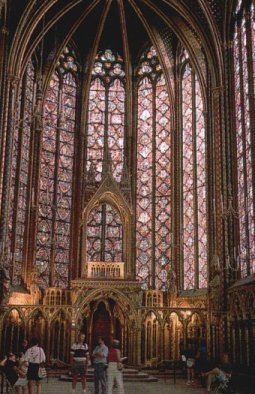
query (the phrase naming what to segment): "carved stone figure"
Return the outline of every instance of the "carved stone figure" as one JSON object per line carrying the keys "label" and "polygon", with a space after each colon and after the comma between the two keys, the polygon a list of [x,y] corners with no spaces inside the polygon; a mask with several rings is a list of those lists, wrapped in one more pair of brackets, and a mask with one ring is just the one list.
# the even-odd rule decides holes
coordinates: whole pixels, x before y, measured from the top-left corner
{"label": "carved stone figure", "polygon": [[168,283],[168,290],[171,295],[176,295],[177,293],[176,278],[176,274],[174,269],[172,268],[168,271],[167,275]]}
{"label": "carved stone figure", "polygon": [[30,291],[32,298],[33,303],[34,305],[38,305],[40,301],[41,297],[41,291],[39,287],[40,281],[37,270],[35,269],[33,269],[31,273],[31,280]]}

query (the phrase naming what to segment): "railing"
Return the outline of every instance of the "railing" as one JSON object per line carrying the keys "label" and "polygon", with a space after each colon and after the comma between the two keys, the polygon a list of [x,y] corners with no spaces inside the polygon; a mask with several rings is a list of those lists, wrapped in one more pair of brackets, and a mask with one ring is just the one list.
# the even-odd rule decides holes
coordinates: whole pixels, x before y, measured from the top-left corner
{"label": "railing", "polygon": [[124,262],[88,262],[87,265],[87,276],[88,278],[99,279],[124,279]]}
{"label": "railing", "polygon": [[47,289],[46,289],[44,297],[43,302],[44,305],[48,305],[52,306],[59,305],[67,305],[71,304],[71,291],[69,290],[57,288],[49,288]]}

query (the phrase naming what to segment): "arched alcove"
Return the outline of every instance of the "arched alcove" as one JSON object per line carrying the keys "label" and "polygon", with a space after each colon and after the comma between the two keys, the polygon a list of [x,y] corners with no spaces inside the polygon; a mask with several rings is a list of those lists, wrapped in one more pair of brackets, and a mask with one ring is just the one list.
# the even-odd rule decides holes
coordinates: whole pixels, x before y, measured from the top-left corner
{"label": "arched alcove", "polygon": [[20,312],[16,309],[11,309],[4,317],[2,325],[3,328],[2,335],[1,351],[0,352],[2,356],[6,355],[8,352],[12,352],[18,355],[20,351],[22,342],[25,337],[25,324]]}

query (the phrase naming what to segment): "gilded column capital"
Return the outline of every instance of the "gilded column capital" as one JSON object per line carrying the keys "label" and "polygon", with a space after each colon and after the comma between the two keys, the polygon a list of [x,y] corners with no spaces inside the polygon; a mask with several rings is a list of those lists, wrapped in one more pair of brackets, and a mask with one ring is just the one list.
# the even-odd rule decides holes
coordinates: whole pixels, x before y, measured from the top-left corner
{"label": "gilded column capital", "polygon": [[224,91],[224,86],[222,85],[214,87],[210,90],[212,91],[212,95],[215,97],[220,96]]}
{"label": "gilded column capital", "polygon": [[228,40],[230,41],[224,42],[223,46],[225,50],[232,49],[233,47],[233,40]]}
{"label": "gilded column capital", "polygon": [[7,76],[7,80],[10,85],[13,89],[17,86],[20,80],[21,79],[17,76],[12,74],[8,74]]}
{"label": "gilded column capital", "polygon": [[2,26],[0,30],[1,32],[1,34],[6,35],[10,34],[9,33],[9,29],[5,26]]}

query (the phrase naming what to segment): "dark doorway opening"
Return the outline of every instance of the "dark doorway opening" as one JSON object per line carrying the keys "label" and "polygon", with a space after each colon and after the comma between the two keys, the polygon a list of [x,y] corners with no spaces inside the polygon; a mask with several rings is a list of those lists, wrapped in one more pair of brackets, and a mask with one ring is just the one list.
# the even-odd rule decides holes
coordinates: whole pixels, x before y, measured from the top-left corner
{"label": "dark doorway opening", "polygon": [[98,306],[93,316],[92,329],[92,343],[93,349],[97,344],[98,337],[103,337],[107,346],[111,345],[112,335],[111,318],[109,313],[106,308],[105,304],[102,301]]}

